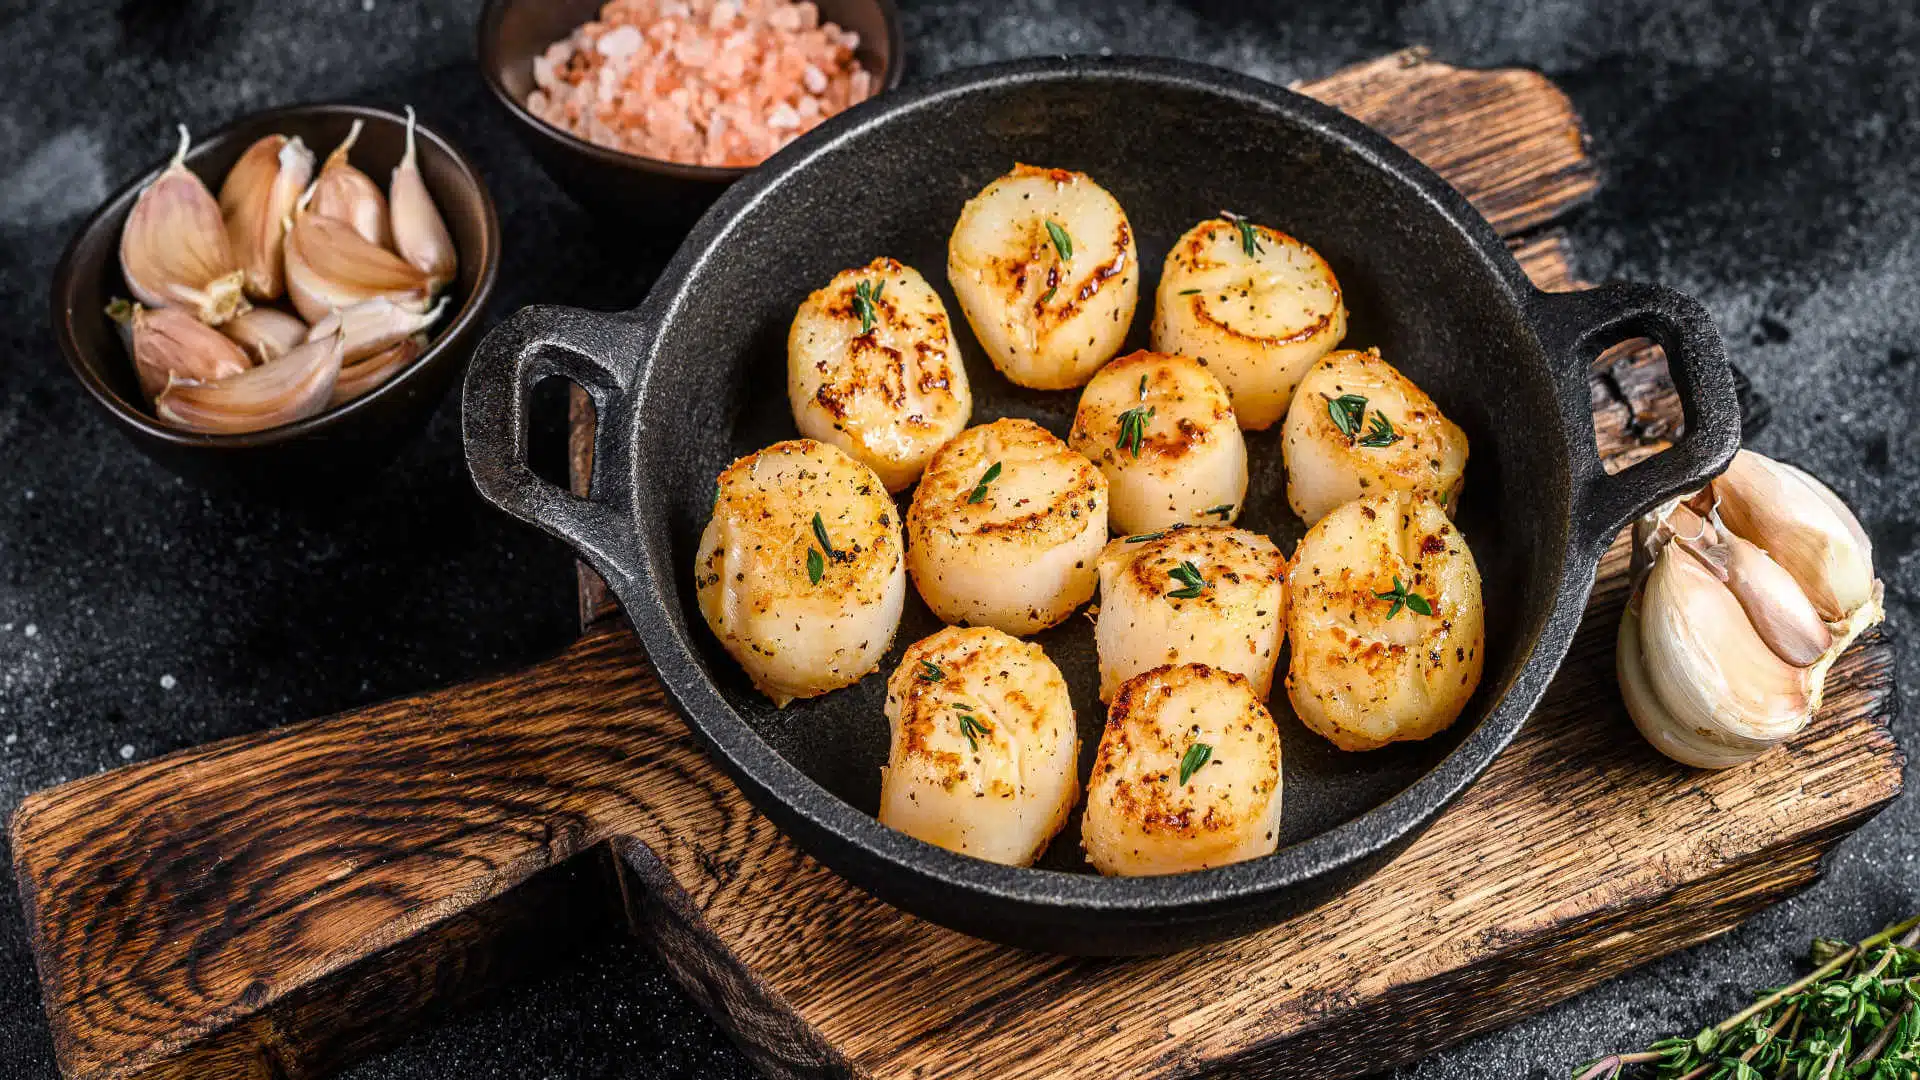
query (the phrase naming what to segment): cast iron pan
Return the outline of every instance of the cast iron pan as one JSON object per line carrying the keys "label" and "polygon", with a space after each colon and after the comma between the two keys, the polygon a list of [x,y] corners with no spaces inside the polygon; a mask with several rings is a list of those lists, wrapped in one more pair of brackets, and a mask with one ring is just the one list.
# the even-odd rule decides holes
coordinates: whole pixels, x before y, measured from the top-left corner
{"label": "cast iron pan", "polygon": [[[464,426],[470,470],[486,499],[572,544],[606,579],[629,615],[676,706],[749,797],[815,857],[886,901],[969,934],[1043,951],[1108,954],[1160,951],[1256,929],[1350,887],[1401,849],[1513,739],[1567,650],[1603,550],[1624,524],[1663,498],[1698,487],[1727,463],[1740,438],[1733,382],[1710,318],[1696,302],[1662,287],[1613,285],[1578,294],[1539,293],[1464,198],[1384,138],[1331,108],[1271,85],[1206,67],[1155,59],[1053,58],[962,71],[878,98],[800,139],[734,187],[703,217],[639,309],[613,315],[542,306],[519,311],[482,343],[465,383]],[[975,424],[1008,414],[1033,418],[1064,437],[1078,394],[1024,391],[999,378],[970,335],[944,279],[946,238],[965,200],[1017,161],[1083,170],[1111,191],[1131,216],[1145,265],[1133,338],[1143,345],[1161,258],[1187,226],[1226,207],[1298,236],[1321,251],[1341,279],[1352,315],[1348,346],[1374,346],[1429,392],[1472,439],[1461,524],[1484,574],[1488,617],[1485,678],[1459,723],[1430,741],[1362,754],[1341,753],[1300,726],[1279,691],[1272,700],[1284,741],[1284,837],[1276,855],[1215,870],[1161,878],[1107,879],[1089,872],[1070,826],[1035,869],[1007,868],[950,853],[884,828],[873,818],[888,742],[883,686],[903,647],[939,626],[915,596],[883,669],[854,687],[779,710],[757,694],[702,622],[690,587],[692,558],[720,470],[734,458],[796,434],[784,392],[785,334],[799,302],[838,271],[889,254],[921,269],[953,312],[975,392]],[[1609,478],[1599,464],[1592,432],[1587,366],[1603,347],[1639,335],[1663,345],[1685,408],[1685,435],[1673,449]],[[526,461],[527,395],[546,376],[569,378],[590,392],[599,419],[589,500],[535,478]],[[1102,724],[1090,624],[1076,617],[1037,638],[1073,685],[1087,773]],[[1289,552],[1303,530],[1286,505],[1277,427],[1250,439],[1253,477],[1241,526],[1269,533]]]}

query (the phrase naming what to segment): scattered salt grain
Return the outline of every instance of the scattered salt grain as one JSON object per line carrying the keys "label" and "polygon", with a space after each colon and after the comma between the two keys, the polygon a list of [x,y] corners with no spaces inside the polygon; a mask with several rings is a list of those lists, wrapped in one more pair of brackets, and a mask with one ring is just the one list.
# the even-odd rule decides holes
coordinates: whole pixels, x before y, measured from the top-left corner
{"label": "scattered salt grain", "polygon": [[24,628],[23,632],[26,637],[31,638],[38,636],[38,629],[36,624],[28,623]]}
{"label": "scattered salt grain", "polygon": [[177,684],[177,680],[171,673],[161,675],[159,682],[160,687],[164,690],[171,690],[175,688]]}
{"label": "scattered salt grain", "polygon": [[11,746],[17,744],[19,737],[17,733],[8,733],[4,739],[4,745]]}
{"label": "scattered salt grain", "polygon": [[120,747],[119,752],[120,757],[124,760],[130,760],[135,756],[136,750],[134,746],[130,744],[126,744]]}

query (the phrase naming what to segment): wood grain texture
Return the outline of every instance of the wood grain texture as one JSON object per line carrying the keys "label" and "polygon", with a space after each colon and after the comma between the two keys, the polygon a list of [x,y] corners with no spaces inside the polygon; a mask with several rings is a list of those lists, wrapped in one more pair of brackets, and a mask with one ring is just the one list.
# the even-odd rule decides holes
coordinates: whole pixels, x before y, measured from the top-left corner
{"label": "wood grain texture", "polygon": [[[1624,546],[1615,545],[1568,659],[1536,717],[1487,775],[1401,857],[1352,894],[1271,930],[1228,944],[1150,960],[1088,961],[1020,953],[936,928],[860,894],[794,848],[710,763],[667,705],[637,646],[601,597],[582,593],[596,624],[562,656],[522,672],[181,753],[31,796],[12,821],[13,851],[61,1066],[70,1077],[311,1076],[406,1029],[422,1013],[500,979],[530,939],[560,950],[559,928],[588,924],[609,897],[767,1073],[784,1076],[1182,1076],[1221,1073],[1333,1077],[1377,1069],[1525,1014],[1649,958],[1719,932],[1815,876],[1821,850],[1899,793],[1901,759],[1882,725],[1891,703],[1891,649],[1871,634],[1837,666],[1825,708],[1805,735],[1744,769],[1705,775],[1659,759],[1630,728],[1612,685],[1610,640],[1624,595]],[[1308,88],[1390,130],[1464,188],[1509,231],[1553,218],[1592,189],[1577,130],[1566,100],[1536,75],[1456,72],[1413,55],[1379,61]],[[1677,404],[1655,353],[1624,348],[1595,364],[1596,438],[1611,462],[1656,452],[1678,421]],[[1516,255],[1544,288],[1573,286],[1564,240],[1548,232],[1515,241]],[[606,842],[614,855],[615,884],[549,869]],[[576,478],[591,439],[575,424]]]}

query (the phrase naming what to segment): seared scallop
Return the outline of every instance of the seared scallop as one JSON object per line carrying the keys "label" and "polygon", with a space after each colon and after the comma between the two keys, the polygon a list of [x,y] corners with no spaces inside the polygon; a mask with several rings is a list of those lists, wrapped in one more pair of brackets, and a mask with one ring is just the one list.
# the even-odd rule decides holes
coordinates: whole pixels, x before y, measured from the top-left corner
{"label": "seared scallop", "polygon": [[1275,722],[1242,676],[1200,664],[1155,667],[1124,683],[1114,697],[1089,782],[1082,844],[1093,866],[1106,875],[1168,874],[1208,868],[1271,854],[1278,845],[1281,808],[1281,749]]}
{"label": "seared scallop", "polygon": [[1424,494],[1392,492],[1347,502],[1320,519],[1298,544],[1288,576],[1291,664],[1286,682],[1290,701],[1302,722],[1346,751],[1377,748],[1394,741],[1425,739],[1453,724],[1477,686],[1483,665],[1484,615],[1480,576],[1471,551],[1436,500]]}
{"label": "seared scallop", "polygon": [[1082,394],[1069,440],[1073,448],[1096,463],[1108,479],[1111,495],[1110,526],[1120,533],[1148,532],[1181,523],[1236,521],[1247,486],[1247,451],[1224,387],[1208,370],[1190,357],[1138,351],[1110,362],[1089,382]]}
{"label": "seared scallop", "polygon": [[891,729],[891,750],[881,776],[880,822],[951,851],[1009,865],[1031,865],[1066,822],[1078,795],[1077,767],[1079,740],[1066,681],[1040,648],[992,628],[945,628],[909,647],[888,683],[886,714]]}
{"label": "seared scallop", "polygon": [[695,578],[699,606],[710,628],[759,689],[779,705],[849,685],[876,669],[897,628],[907,590],[901,536],[894,505],[874,472],[838,449],[808,438],[778,443],[734,462],[720,474],[713,511],[696,553]]}
{"label": "seared scallop", "polygon": [[1100,599],[1095,636],[1100,668],[1100,699],[1109,702],[1122,682],[1159,665],[1197,662],[1245,676],[1259,701],[1268,699],[1284,631],[1287,601],[1285,557],[1268,537],[1227,526],[1200,526],[1113,540],[1099,559]]}
{"label": "seared scallop", "polygon": [[942,300],[918,272],[892,259],[880,258],[862,268],[844,270],[800,305],[788,337],[788,392],[796,423],[802,434],[839,447],[875,472],[891,492],[912,485],[936,450],[965,427],[972,409],[969,384]]}
{"label": "seared scallop", "polygon": [[1178,241],[1167,256],[1157,294],[1152,339],[1155,350],[1191,356],[1205,364],[1227,388],[1240,426],[1262,431],[1281,419],[1306,371],[1345,337],[1347,319],[1341,289],[1330,267],[1311,247],[1281,232],[1240,219],[1215,218],[1197,224]]}
{"label": "seared scallop", "polygon": [[936,615],[949,624],[994,627],[1015,635],[1030,634],[1059,623],[1093,595],[1096,581],[1095,563],[1108,532],[1107,482],[1097,468],[1043,428],[1028,420],[1007,418],[966,430],[942,448],[928,465],[907,514],[908,565],[919,592]]}
{"label": "seared scallop", "polygon": [[1013,382],[1030,388],[1061,389],[1079,386],[1118,351],[1129,328],[1137,300],[1139,272],[1135,242],[1126,214],[1113,196],[1083,173],[1016,164],[1010,172],[992,182],[965,205],[949,239],[948,274],[959,304],[994,365]]}
{"label": "seared scallop", "polygon": [[1395,490],[1424,492],[1452,513],[1461,488],[1468,449],[1465,433],[1442,413],[1434,401],[1373,350],[1336,350],[1317,362],[1302,381],[1284,424],[1282,441],[1289,505],[1310,525],[1336,507],[1360,496]]}

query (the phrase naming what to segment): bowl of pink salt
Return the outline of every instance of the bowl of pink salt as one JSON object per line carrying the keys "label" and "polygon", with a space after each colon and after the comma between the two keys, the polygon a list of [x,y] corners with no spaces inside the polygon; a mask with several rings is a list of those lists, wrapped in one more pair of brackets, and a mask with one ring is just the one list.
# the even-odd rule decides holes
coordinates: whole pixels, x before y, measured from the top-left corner
{"label": "bowl of pink salt", "polygon": [[802,133],[900,82],[903,53],[898,11],[890,0],[488,0],[477,26],[482,75],[545,171],[578,202],[617,221],[660,229],[683,230],[726,186]]}

